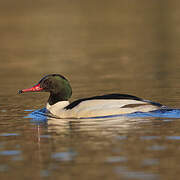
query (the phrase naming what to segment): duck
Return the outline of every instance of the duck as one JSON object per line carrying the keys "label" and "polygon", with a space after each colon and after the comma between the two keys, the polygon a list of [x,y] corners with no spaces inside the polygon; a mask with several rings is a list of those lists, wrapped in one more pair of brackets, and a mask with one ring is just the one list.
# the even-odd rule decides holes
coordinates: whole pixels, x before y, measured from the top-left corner
{"label": "duck", "polygon": [[129,114],[137,112],[149,112],[166,108],[167,107],[159,103],[148,100],[143,99],[132,95],[124,94],[120,94],[116,93],[103,95],[84,98],[79,99],[74,101],[70,103],[69,99],[71,98],[72,93],[72,89],[68,79],[63,76],[59,74],[48,74],[41,79],[37,84],[30,88],[19,90],[19,94],[23,93],[32,92],[48,92],[50,93],[46,107],[47,111],[54,116],[61,119],[70,118],[89,118],[104,117]]}

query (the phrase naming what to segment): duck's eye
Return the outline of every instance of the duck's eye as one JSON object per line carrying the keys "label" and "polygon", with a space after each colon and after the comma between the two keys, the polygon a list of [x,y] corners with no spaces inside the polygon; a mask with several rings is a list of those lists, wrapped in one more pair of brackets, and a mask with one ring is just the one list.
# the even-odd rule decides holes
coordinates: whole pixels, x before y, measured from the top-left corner
{"label": "duck's eye", "polygon": [[51,87],[52,83],[52,81],[51,81],[47,79],[47,80],[44,81],[42,87],[43,85],[43,88],[49,89]]}

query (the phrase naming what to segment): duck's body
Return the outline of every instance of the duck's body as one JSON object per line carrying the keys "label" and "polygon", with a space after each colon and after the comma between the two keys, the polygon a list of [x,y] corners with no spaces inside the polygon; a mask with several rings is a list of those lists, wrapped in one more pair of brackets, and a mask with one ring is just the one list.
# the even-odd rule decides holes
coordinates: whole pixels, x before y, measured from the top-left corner
{"label": "duck's body", "polygon": [[55,116],[61,118],[85,118],[98,117],[116,115],[123,114],[127,114],[137,112],[147,112],[156,110],[166,107],[158,103],[147,100],[142,99],[135,96],[128,95],[124,94],[112,94],[100,96],[96,96],[77,100],[71,103],[68,100],[72,93],[71,88],[67,80],[63,76],[56,74],[51,74],[53,75],[48,75],[43,78],[37,85],[32,88],[20,91],[20,92],[39,91],[50,91],[50,96],[46,107],[49,112]]}
{"label": "duck's body", "polygon": [[46,108],[54,115],[61,118],[88,118],[93,117],[108,116],[122,114],[126,114],[136,112],[147,112],[159,109],[164,107],[164,106],[158,103],[153,102],[141,99],[137,97],[129,95],[123,94],[108,94],[110,95],[97,96],[88,98],[80,99],[71,103],[68,101],[61,101],[51,105],[48,102]]}

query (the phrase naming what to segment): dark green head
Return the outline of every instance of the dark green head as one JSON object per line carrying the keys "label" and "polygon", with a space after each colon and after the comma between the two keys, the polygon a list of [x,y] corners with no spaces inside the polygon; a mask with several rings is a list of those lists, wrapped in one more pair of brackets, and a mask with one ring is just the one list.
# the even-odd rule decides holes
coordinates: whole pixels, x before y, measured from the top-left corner
{"label": "dark green head", "polygon": [[71,97],[72,93],[72,90],[70,85],[67,79],[61,75],[59,74],[50,74],[48,75],[47,75],[40,80],[39,83],[31,88],[26,89],[18,91],[20,92],[18,93],[31,92],[42,92],[42,91],[46,92],[50,92],[50,96],[48,101],[50,105],[52,105],[57,102],[59,101],[63,101],[67,100]]}

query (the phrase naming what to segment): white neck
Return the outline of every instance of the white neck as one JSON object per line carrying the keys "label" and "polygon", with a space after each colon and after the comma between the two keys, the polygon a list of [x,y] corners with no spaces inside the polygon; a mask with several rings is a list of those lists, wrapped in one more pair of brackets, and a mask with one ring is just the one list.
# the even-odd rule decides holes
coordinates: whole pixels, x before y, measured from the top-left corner
{"label": "white neck", "polygon": [[46,106],[46,107],[48,111],[49,111],[53,114],[55,115],[60,111],[70,104],[69,101],[61,101],[56,103],[52,105],[51,106],[48,102]]}

